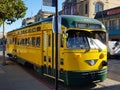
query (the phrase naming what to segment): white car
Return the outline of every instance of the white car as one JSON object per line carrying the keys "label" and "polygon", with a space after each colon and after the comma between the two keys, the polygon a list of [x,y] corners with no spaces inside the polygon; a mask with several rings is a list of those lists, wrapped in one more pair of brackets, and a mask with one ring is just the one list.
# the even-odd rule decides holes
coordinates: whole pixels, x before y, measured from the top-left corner
{"label": "white car", "polygon": [[120,56],[120,41],[108,41],[108,55],[109,59],[111,57],[119,58]]}

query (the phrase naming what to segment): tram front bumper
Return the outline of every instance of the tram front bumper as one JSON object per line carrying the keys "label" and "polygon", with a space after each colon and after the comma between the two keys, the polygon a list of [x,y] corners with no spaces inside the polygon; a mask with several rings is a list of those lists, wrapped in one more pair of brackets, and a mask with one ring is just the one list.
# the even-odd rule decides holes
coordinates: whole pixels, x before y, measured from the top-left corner
{"label": "tram front bumper", "polygon": [[65,83],[68,85],[82,85],[88,83],[97,82],[95,81],[100,82],[101,82],[105,80],[107,76],[107,69],[103,69],[103,70],[92,71],[86,72],[66,72],[66,76]]}

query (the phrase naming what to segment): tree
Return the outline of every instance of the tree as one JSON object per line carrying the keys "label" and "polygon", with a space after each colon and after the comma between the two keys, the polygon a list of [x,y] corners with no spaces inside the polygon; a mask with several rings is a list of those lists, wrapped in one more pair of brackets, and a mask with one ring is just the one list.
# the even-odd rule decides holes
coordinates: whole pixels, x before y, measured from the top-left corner
{"label": "tree", "polygon": [[2,20],[3,28],[3,65],[5,65],[6,64],[5,59],[5,34],[4,36],[5,28],[5,21],[7,24],[11,24],[17,20],[24,17],[26,13],[27,8],[22,0],[0,0],[0,20]]}

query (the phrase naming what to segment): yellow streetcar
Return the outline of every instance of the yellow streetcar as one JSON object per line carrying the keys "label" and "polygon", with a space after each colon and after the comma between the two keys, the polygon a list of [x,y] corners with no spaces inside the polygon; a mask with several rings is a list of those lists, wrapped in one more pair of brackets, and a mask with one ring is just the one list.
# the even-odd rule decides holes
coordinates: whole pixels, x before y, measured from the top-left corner
{"label": "yellow streetcar", "polygon": [[[81,16],[65,15],[61,15],[61,30],[58,36],[59,42],[58,40],[59,46],[59,51],[58,70],[59,80],[63,82],[67,85],[79,85],[92,82],[99,81],[103,81],[106,79],[107,73],[107,53],[106,40],[107,42],[106,35],[106,30],[103,24],[97,20],[95,19],[90,18]],[[55,49],[55,34],[52,27],[53,27],[52,22],[53,18],[51,17],[43,21],[31,24],[27,26],[11,31],[7,33],[7,47],[6,45],[7,50],[7,54],[12,58],[18,62],[24,64],[29,63],[33,65],[41,75],[45,75],[52,78],[55,78]]]}

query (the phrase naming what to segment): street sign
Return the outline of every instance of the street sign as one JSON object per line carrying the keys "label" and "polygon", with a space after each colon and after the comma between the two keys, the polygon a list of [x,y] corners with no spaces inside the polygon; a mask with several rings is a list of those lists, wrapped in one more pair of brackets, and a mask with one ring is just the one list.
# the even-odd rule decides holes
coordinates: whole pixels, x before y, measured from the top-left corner
{"label": "street sign", "polygon": [[56,0],[43,0],[43,5],[46,6],[50,6],[55,7],[56,5],[55,4]]}

